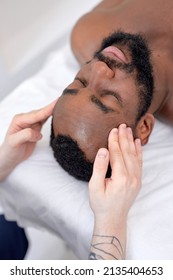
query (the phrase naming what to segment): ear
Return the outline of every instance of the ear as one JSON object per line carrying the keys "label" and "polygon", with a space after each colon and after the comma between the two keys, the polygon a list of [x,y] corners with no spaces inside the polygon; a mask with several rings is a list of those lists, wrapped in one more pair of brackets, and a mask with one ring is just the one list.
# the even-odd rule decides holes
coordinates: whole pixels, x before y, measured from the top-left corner
{"label": "ear", "polygon": [[141,140],[142,145],[143,145],[147,144],[148,140],[154,126],[155,120],[154,116],[150,113],[146,113],[139,121],[137,125],[136,132],[137,130],[137,135]]}

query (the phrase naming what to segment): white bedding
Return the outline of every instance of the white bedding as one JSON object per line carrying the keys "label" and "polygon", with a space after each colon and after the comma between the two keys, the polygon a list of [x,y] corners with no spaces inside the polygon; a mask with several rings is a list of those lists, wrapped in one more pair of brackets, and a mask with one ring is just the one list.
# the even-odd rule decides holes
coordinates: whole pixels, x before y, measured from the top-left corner
{"label": "white bedding", "polygon": [[[0,184],[0,201],[3,206],[8,219],[17,220],[20,225],[25,226],[31,226],[41,228],[45,228],[61,236],[72,248],[77,256],[82,259],[87,258],[93,226],[93,215],[90,209],[88,201],[88,193],[87,184],[76,180],[67,174],[55,161],[49,146],[50,124],[50,119],[45,125],[43,129],[44,136],[37,146],[33,154],[29,159],[18,166],[5,182]],[[173,162],[173,129],[157,121],[149,143],[144,149],[143,182],[142,189],[138,197],[129,214],[127,237],[127,259],[173,259],[173,243],[172,239],[173,233],[173,174],[172,170]],[[60,50],[52,54],[43,69],[36,75],[22,84],[3,101],[0,105],[0,141],[2,142],[4,135],[13,115],[20,112],[25,112],[44,105],[48,103],[62,93],[62,90],[73,78],[78,68],[77,64],[73,57],[69,47],[65,46]]]}

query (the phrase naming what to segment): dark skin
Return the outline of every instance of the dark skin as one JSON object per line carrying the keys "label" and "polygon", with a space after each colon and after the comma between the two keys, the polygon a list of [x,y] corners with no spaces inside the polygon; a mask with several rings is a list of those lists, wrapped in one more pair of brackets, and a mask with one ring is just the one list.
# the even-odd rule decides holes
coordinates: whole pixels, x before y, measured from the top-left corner
{"label": "dark skin", "polygon": [[[66,135],[77,141],[80,147],[85,153],[88,160],[92,162],[94,160],[97,150],[102,147],[107,147],[107,141],[109,133],[113,127],[118,127],[121,123],[125,123],[132,128],[135,136],[140,137],[143,144],[146,144],[149,136],[153,127],[154,121],[153,115],[147,112],[136,125],[136,118],[138,103],[138,98],[136,82],[136,72],[128,73],[120,69],[109,68],[107,64],[95,58],[89,63],[85,64],[77,74],[73,82],[65,89],[63,94],[59,99],[55,107],[53,114],[53,123],[55,135],[59,134]],[[130,62],[131,57],[126,55],[127,62]],[[112,54],[106,53],[103,51],[108,58]]]}
{"label": "dark skin", "polygon": [[72,49],[77,59],[81,65],[91,58],[94,52],[99,48],[101,40],[114,31],[120,29],[133,34],[142,32],[145,36],[152,52],[152,63],[154,68],[155,88],[154,98],[150,110],[151,113],[155,113],[157,117],[167,122],[173,123],[173,81],[172,77],[173,67],[173,53],[172,49],[173,43],[173,0],[167,0],[166,1],[160,0],[104,0],[91,11],[85,15],[78,21],[73,30],[71,39],[72,45]]}
{"label": "dark skin", "polygon": [[[154,124],[154,114],[160,119],[173,124],[173,95],[172,91],[173,85],[172,73],[173,67],[172,41],[173,27],[172,21],[173,15],[173,2],[170,0],[165,1],[159,0],[104,0],[90,12],[83,16],[76,24],[72,32],[71,43],[73,52],[82,68],[76,76],[77,80],[74,80],[67,88],[77,92],[74,94],[67,94],[61,97],[55,107],[53,124],[55,135],[60,134],[68,135],[78,142],[81,149],[85,152],[87,159],[93,161],[97,150],[101,147],[107,147],[107,140],[110,130],[114,127],[118,127],[120,123],[125,123],[132,128],[134,136],[140,138],[143,145],[147,143]],[[151,62],[153,66],[155,87],[153,101],[147,113],[135,124],[138,100],[135,79],[136,72],[129,75],[118,69],[111,70],[106,64],[93,58],[93,55],[100,47],[102,40],[113,32],[120,30],[133,34],[141,33],[146,37],[151,54]],[[103,95],[104,90],[114,91],[115,88],[124,102],[122,108],[112,95]],[[112,112],[105,113],[91,101],[93,95],[104,105],[111,107]],[[130,57],[126,49],[123,50],[129,63]],[[91,62],[86,64],[87,60]]]}

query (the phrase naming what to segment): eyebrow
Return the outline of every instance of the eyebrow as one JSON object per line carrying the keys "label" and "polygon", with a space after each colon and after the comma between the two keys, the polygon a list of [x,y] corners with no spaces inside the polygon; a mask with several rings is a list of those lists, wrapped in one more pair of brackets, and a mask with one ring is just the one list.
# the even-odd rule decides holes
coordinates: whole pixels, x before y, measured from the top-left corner
{"label": "eyebrow", "polygon": [[65,88],[62,94],[63,95],[67,95],[67,94],[71,95],[75,95],[80,91],[77,89],[73,89]]}

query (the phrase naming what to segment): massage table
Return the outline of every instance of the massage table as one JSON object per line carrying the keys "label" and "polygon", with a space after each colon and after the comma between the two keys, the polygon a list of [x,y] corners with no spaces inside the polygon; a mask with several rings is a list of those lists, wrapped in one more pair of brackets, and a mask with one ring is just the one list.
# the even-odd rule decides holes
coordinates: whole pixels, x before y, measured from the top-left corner
{"label": "massage table", "polygon": [[[62,238],[70,247],[75,254],[80,259],[87,259],[92,235],[94,219],[89,204],[87,183],[79,181],[66,173],[58,164],[55,160],[51,149],[49,145],[50,135],[50,128],[51,118],[45,124],[42,130],[43,134],[43,138],[39,142],[30,158],[19,165],[15,169],[4,182],[0,184],[0,202],[8,220],[15,220],[20,226],[37,228],[43,230],[47,230]],[[147,145],[143,147],[143,169],[142,188],[136,200],[129,213],[127,225],[127,241],[126,258],[131,260],[138,259],[173,259],[173,173],[172,169],[173,163],[173,128],[156,120],[154,129]],[[38,73],[26,80],[20,85],[0,103],[0,142],[2,143],[4,136],[13,116],[18,113],[25,112],[42,107],[61,95],[62,91],[73,79],[79,68],[79,66],[70,49],[69,42],[66,42],[63,46],[49,55],[44,65]]]}

